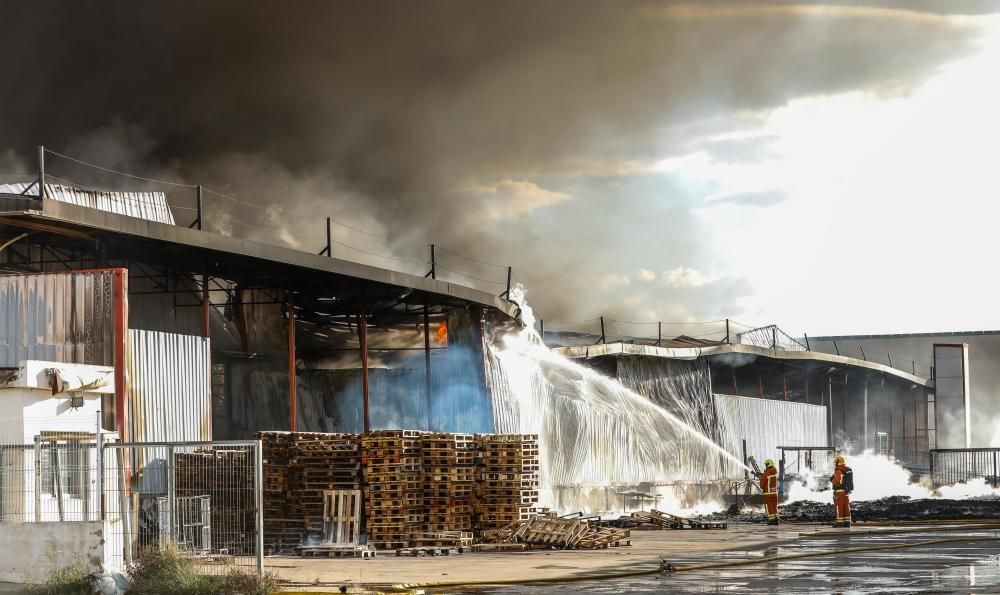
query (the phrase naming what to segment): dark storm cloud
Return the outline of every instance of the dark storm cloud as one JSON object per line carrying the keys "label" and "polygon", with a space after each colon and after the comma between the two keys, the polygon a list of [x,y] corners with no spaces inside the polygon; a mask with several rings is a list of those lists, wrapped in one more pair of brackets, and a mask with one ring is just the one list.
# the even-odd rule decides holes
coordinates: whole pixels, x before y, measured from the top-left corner
{"label": "dark storm cloud", "polygon": [[[76,150],[96,161],[214,185],[253,201],[277,204],[282,212],[319,216],[336,213],[377,226],[395,240],[385,247],[402,251],[402,241],[436,241],[477,257],[508,255],[544,303],[557,304],[561,286],[545,281],[602,267],[630,268],[633,237],[660,235],[674,238],[675,245],[697,238],[697,223],[679,206],[666,221],[637,218],[609,227],[606,220],[595,221],[620,247],[606,258],[545,264],[553,246],[536,227],[509,224],[535,209],[565,211],[581,194],[565,191],[566,178],[620,174],[691,147],[693,140],[683,132],[694,123],[775,108],[797,97],[863,89],[904,94],[942,65],[975,50],[977,29],[966,22],[920,13],[848,5],[815,11],[793,4],[692,4],[605,1],[245,2],[19,2],[0,0],[5,29],[0,41],[0,69],[6,80],[0,91],[0,136],[5,146],[28,156],[36,144]],[[564,233],[563,254],[586,253],[591,236]],[[587,227],[588,217],[606,217],[615,207],[578,209],[569,225]],[[273,214],[243,213],[255,223],[269,223]]]}

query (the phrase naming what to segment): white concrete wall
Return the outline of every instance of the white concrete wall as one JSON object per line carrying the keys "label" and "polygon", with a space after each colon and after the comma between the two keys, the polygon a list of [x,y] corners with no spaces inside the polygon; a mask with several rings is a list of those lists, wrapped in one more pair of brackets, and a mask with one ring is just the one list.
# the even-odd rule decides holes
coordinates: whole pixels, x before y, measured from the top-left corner
{"label": "white concrete wall", "polygon": [[102,522],[56,522],[52,523],[24,523],[0,525],[0,547],[4,548],[0,559],[0,582],[21,583],[31,579],[41,579],[51,567],[68,565],[75,559],[82,561],[89,570],[99,571],[103,570],[104,550],[104,531]]}

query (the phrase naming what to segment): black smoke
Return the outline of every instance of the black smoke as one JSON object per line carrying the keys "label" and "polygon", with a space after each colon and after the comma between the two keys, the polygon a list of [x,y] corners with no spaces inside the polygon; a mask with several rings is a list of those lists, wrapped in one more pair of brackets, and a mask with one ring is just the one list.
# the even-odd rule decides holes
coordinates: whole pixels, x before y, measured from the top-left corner
{"label": "black smoke", "polygon": [[[698,264],[706,255],[702,232],[689,209],[704,198],[642,176],[643,164],[695,149],[701,136],[759,116],[798,97],[862,89],[889,94],[905,93],[944,64],[974,50],[977,31],[966,22],[922,12],[873,9],[851,1],[817,11],[794,3],[683,3],[607,0],[362,2],[209,0],[180,2],[2,0],[0,47],[0,149],[11,149],[27,163],[40,143],[115,167],[203,184],[273,207],[269,213],[232,203],[215,203],[255,226],[277,228],[281,239],[311,247],[322,217],[330,214],[389,237],[375,241],[342,229],[346,242],[420,261],[429,240],[471,256],[512,265],[548,317],[583,317],[607,311],[616,300],[573,280],[593,275]],[[687,315],[708,317],[733,311],[736,294],[694,300]],[[503,281],[503,272],[455,260],[452,266],[478,276]],[[948,4],[955,13],[984,11],[982,3]],[[52,170],[85,175],[56,159]],[[926,3],[908,8],[940,11],[940,4]],[[670,293],[664,289],[656,298],[669,305]]]}

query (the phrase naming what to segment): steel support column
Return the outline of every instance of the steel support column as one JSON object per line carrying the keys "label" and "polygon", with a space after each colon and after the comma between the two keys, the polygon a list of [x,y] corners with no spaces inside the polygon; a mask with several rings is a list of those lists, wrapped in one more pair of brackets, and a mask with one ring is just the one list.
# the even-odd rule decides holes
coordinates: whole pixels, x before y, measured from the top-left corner
{"label": "steel support column", "polygon": [[294,302],[293,293],[290,287],[287,291],[288,321],[288,366],[289,388],[290,424],[290,432],[297,432],[297,392],[296,357],[296,336]]}
{"label": "steel support column", "polygon": [[367,313],[363,310],[357,317],[362,366],[363,415],[364,427],[364,433],[370,432],[369,401],[369,381],[368,358],[367,329]]}
{"label": "steel support column", "polygon": [[202,284],[201,311],[203,336],[206,338],[210,338],[210,295],[207,274],[203,274],[201,278]]}
{"label": "steel support column", "polygon": [[427,413],[426,425],[428,430],[432,430],[431,424],[432,420],[432,390],[431,367],[430,335],[429,330],[429,307],[425,302],[423,310],[424,334],[425,376],[425,398]]}
{"label": "steel support column", "polygon": [[128,317],[127,298],[128,294],[127,279],[127,271],[123,269],[114,269],[114,306],[115,310],[114,323],[114,367],[115,395],[115,413],[116,425],[120,440],[127,441],[130,437],[127,427],[126,407],[127,393],[126,371],[127,361],[127,325]]}
{"label": "steel support column", "polygon": [[863,450],[869,450],[868,409],[868,393],[869,387],[867,377],[864,382],[863,403],[863,411],[862,426],[863,440],[862,442]]}

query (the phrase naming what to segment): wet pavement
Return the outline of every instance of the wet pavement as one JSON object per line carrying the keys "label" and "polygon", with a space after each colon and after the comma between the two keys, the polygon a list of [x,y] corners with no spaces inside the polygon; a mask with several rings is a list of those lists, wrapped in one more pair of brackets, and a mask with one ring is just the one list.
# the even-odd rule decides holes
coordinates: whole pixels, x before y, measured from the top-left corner
{"label": "wet pavement", "polygon": [[833,593],[856,594],[889,593],[1000,593],[1000,530],[976,531],[965,530],[952,532],[917,532],[904,534],[802,539],[785,542],[765,550],[736,550],[668,560],[679,568],[689,565],[762,558],[766,556],[796,554],[851,548],[911,543],[958,537],[989,537],[989,541],[952,542],[903,549],[861,552],[791,560],[777,560],[754,565],[638,577],[555,584],[506,586],[475,591],[481,593],[717,593],[722,592],[795,594],[800,593]]}

